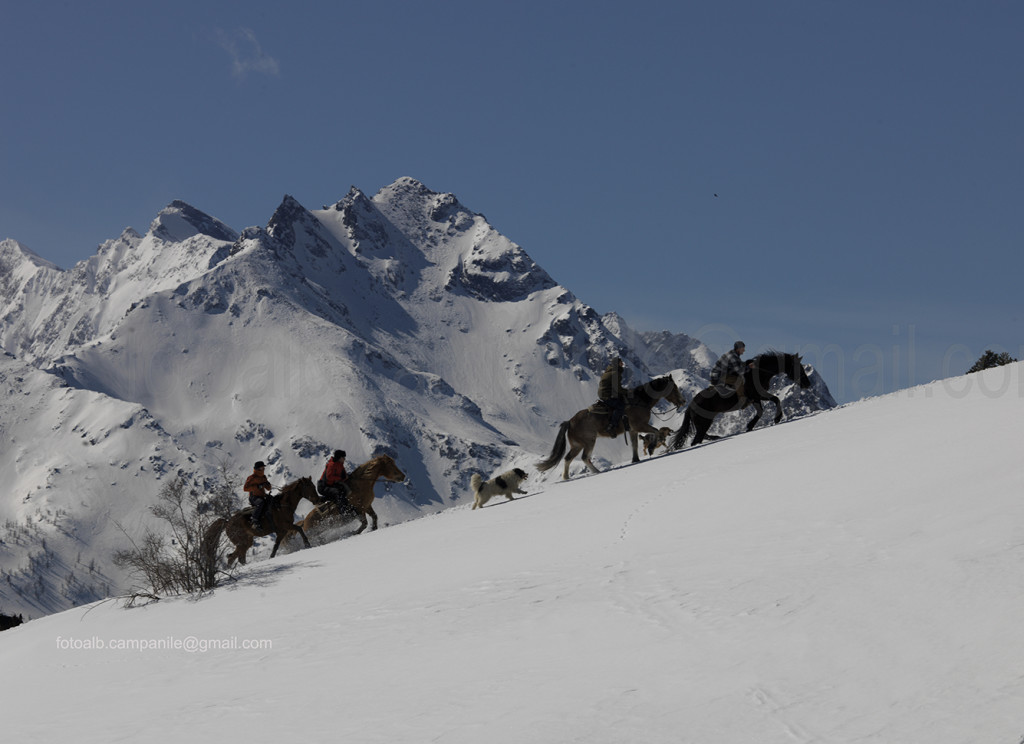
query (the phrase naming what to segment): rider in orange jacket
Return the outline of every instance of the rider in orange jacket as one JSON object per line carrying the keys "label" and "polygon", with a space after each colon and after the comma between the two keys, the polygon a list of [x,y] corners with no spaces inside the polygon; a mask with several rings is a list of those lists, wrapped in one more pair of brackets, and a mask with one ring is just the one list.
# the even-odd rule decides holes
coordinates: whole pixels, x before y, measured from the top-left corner
{"label": "rider in orange jacket", "polygon": [[249,494],[249,503],[255,508],[251,520],[254,527],[259,528],[270,504],[270,492],[272,487],[264,473],[265,465],[261,460],[255,463],[253,473],[246,479],[243,490]]}

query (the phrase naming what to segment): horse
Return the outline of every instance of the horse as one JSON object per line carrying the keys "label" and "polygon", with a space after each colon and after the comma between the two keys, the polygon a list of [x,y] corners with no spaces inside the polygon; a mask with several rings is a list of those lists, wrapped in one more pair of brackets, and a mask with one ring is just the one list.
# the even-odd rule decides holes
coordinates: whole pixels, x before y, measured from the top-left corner
{"label": "horse", "polygon": [[[627,420],[632,450],[632,462],[639,462],[638,439],[641,433],[657,434],[658,430],[648,424],[652,409],[657,402],[664,399],[679,408],[687,403],[672,377],[668,375],[648,382],[629,391],[623,417],[613,431],[607,431],[608,412],[593,412],[590,408],[579,411],[570,419],[561,424],[555,443],[548,458],[535,466],[542,472],[552,468],[564,454],[563,480],[568,480],[571,461],[582,451],[582,460],[593,473],[600,472],[590,459],[597,437],[615,438],[624,433]],[[566,441],[571,445],[566,455]]]}
{"label": "horse", "polygon": [[678,450],[683,446],[692,424],[695,432],[691,445],[701,444],[705,437],[713,438],[706,434],[718,414],[738,410],[753,405],[755,409],[755,417],[747,424],[746,431],[751,431],[763,415],[763,401],[770,400],[776,404],[775,424],[779,423],[783,414],[780,399],[769,391],[770,383],[776,375],[785,374],[802,389],[812,385],[804,369],[799,355],[771,351],[754,357],[744,373],[744,388],[745,400],[740,400],[735,391],[719,385],[709,387],[697,394],[687,407],[682,425],[672,440],[671,449]]}
{"label": "horse", "polygon": [[276,538],[270,558],[275,557],[277,551],[286,536],[294,531],[302,537],[306,547],[312,547],[301,526],[294,523],[294,514],[299,501],[304,498],[315,505],[322,501],[311,478],[306,476],[281,488],[279,494],[273,498],[267,515],[271,524],[269,528],[252,526],[250,519],[253,509],[249,507],[226,517],[215,520],[206,531],[204,538],[207,554],[212,556],[223,532],[235,546],[235,550],[226,556],[229,568],[236,560],[242,565],[246,565],[246,553],[252,547],[255,537],[262,537],[276,532]]}
{"label": "horse", "polygon": [[20,625],[24,622],[24,619],[20,612],[18,616],[0,613],[0,631],[7,630]]}
{"label": "horse", "polygon": [[324,501],[309,512],[301,522],[302,527],[307,531],[311,531],[326,520],[338,520],[341,524],[359,518],[361,525],[354,534],[359,534],[366,530],[368,523],[367,514],[372,518],[371,531],[378,529],[378,516],[372,506],[374,499],[374,485],[378,479],[383,478],[392,482],[403,482],[406,476],[397,466],[392,457],[382,454],[361,465],[357,466],[349,476],[347,482],[351,490],[348,494],[346,508],[340,509],[334,501]]}

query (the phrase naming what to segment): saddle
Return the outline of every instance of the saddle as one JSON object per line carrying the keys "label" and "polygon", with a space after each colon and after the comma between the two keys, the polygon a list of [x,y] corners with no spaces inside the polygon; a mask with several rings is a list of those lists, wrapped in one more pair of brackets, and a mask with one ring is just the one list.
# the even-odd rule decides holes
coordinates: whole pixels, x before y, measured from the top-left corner
{"label": "saddle", "polygon": [[[625,411],[628,404],[627,400],[615,401],[599,400],[586,409],[593,414],[607,418],[607,427],[610,431],[613,426],[617,424],[619,420],[624,421],[624,430],[628,432],[630,428],[628,417],[625,416]],[[614,405],[618,402],[618,408]]]}
{"label": "saddle", "polygon": [[[746,404],[747,398],[745,394],[745,382],[741,379],[737,382],[730,384],[723,381],[716,384],[711,385],[709,389],[714,390],[717,395],[724,400],[731,398],[735,398],[738,404],[742,406]],[[738,384],[740,389],[734,388],[734,384]]]}
{"label": "saddle", "polygon": [[632,396],[627,395],[621,399],[608,399],[610,400],[601,399],[590,405],[587,410],[594,414],[605,415],[613,413],[616,409],[622,413],[632,402]]}
{"label": "saddle", "polygon": [[240,513],[246,522],[259,530],[265,526],[262,521],[260,524],[255,524],[253,519],[255,512],[255,506],[249,506],[240,510]]}
{"label": "saddle", "polygon": [[[267,497],[267,503],[260,523],[253,526],[258,529],[268,529],[272,527],[272,522],[269,521],[273,510],[280,502],[280,494],[273,494]],[[256,509],[256,505],[251,505],[247,507],[244,507],[241,511],[247,521],[252,525],[253,519]]]}

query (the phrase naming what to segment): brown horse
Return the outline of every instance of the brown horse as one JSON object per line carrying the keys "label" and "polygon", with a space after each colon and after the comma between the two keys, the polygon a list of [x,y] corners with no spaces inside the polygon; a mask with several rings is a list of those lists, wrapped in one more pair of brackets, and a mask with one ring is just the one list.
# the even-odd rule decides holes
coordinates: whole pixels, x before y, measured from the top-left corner
{"label": "brown horse", "polygon": [[356,519],[360,519],[361,525],[354,534],[359,534],[367,528],[368,524],[367,514],[372,518],[371,531],[378,529],[378,517],[372,506],[374,499],[374,485],[380,477],[393,482],[402,482],[406,477],[389,455],[382,454],[361,465],[357,466],[350,475],[347,482],[350,488],[345,508],[340,510],[334,501],[325,501],[310,511],[301,523],[302,527],[310,532],[322,523],[328,521],[340,524]]}
{"label": "brown horse", "polygon": [[276,532],[276,539],[270,558],[275,557],[277,550],[286,536],[294,531],[301,535],[306,547],[311,546],[301,526],[294,523],[294,514],[299,501],[304,498],[315,505],[322,501],[311,478],[306,476],[281,488],[279,495],[273,498],[267,515],[271,524],[269,528],[252,526],[250,519],[253,509],[250,507],[237,512],[226,518],[222,517],[212,522],[204,537],[204,544],[209,555],[214,555],[222,531],[235,546],[235,550],[227,555],[227,559],[229,568],[237,559],[243,566],[246,562],[246,553],[252,547],[255,537],[262,537]]}
{"label": "brown horse", "polygon": [[[597,437],[617,437],[624,433],[626,419],[629,424],[629,431],[634,463],[640,460],[638,452],[638,438],[641,433],[659,433],[649,422],[651,411],[657,402],[664,399],[679,408],[687,402],[670,375],[655,379],[630,391],[628,395],[623,418],[612,432],[607,431],[608,413],[592,411],[589,407],[578,412],[569,420],[562,423],[556,441],[548,458],[536,465],[538,470],[545,471],[553,467],[565,454],[563,479],[568,480],[571,461],[582,451],[582,459],[592,472],[599,472],[590,459]],[[567,439],[570,445],[569,452],[565,455]]]}

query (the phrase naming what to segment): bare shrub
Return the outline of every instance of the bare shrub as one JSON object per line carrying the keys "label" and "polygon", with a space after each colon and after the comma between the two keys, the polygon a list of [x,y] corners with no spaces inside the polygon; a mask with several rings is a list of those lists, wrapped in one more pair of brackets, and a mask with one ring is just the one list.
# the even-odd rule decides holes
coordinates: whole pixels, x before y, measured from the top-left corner
{"label": "bare shrub", "polygon": [[179,476],[168,482],[161,491],[156,504],[150,507],[151,513],[166,526],[164,533],[150,526],[138,539],[133,539],[120,523],[118,526],[130,541],[132,547],[116,551],[113,556],[113,563],[143,580],[155,595],[206,592],[216,586],[220,572],[218,568],[224,553],[217,544],[210,544],[204,538],[210,526],[215,520],[236,508],[236,501],[229,484],[225,482],[214,491],[212,498],[204,500],[198,490],[190,486],[184,477]]}

